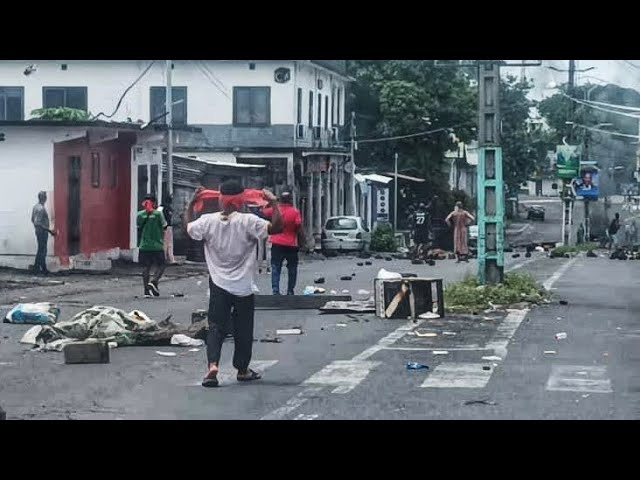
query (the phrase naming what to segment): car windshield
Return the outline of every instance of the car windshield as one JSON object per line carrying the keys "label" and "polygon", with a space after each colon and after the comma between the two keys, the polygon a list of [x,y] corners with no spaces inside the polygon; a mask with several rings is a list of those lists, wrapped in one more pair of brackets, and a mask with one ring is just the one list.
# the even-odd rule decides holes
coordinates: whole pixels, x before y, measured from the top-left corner
{"label": "car windshield", "polygon": [[327,230],[353,230],[357,229],[357,223],[355,219],[351,218],[332,218],[327,221],[325,228]]}

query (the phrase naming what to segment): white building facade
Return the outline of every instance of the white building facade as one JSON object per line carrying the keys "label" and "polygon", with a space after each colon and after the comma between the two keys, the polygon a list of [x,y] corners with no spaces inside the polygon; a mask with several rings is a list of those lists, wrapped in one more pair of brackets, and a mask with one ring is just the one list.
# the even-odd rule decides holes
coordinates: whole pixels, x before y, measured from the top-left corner
{"label": "white building facade", "polygon": [[[351,189],[353,184],[345,132],[347,114],[345,108],[349,79],[346,73],[346,60],[217,60],[194,61],[178,60],[172,62],[172,124],[176,127],[196,127],[201,133],[178,130],[173,131],[174,153],[193,154],[216,161],[266,165],[264,186],[279,191],[286,185],[294,186],[296,203],[303,212],[307,230],[318,237],[324,222],[329,216],[353,212]],[[0,60],[0,122],[30,120],[33,111],[43,108],[66,107],[82,109],[101,120],[137,123],[164,123],[166,119],[165,107],[167,62],[163,60]],[[132,171],[131,185],[138,186],[137,171]],[[0,143],[0,168],[5,160]],[[12,156],[21,158],[26,155],[13,152]]]}

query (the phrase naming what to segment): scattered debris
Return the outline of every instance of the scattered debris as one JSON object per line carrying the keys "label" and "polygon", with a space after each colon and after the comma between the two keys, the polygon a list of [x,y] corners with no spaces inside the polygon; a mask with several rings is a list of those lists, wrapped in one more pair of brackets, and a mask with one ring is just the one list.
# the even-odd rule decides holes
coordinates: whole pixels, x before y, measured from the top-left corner
{"label": "scattered debris", "polygon": [[407,370],[412,370],[429,369],[429,366],[420,363],[414,362],[407,362],[406,367]]}
{"label": "scattered debris", "polygon": [[543,352],[545,355],[555,355],[557,352],[553,350],[547,350]]}
{"label": "scattered debris", "polygon": [[560,300],[559,303],[561,305],[568,305],[568,301],[564,300]]}
{"label": "scattered debris", "polygon": [[435,350],[431,353],[434,355],[448,355],[449,353],[448,351],[444,350]]}
{"label": "scattered debris", "polygon": [[340,292],[343,294],[348,294],[349,292],[349,290],[348,289],[344,289]]}
{"label": "scattered debris", "polygon": [[430,266],[434,266],[436,265],[436,261],[432,259],[427,262],[427,264]]}
{"label": "scattered debris", "polygon": [[197,286],[201,286],[203,282],[200,280],[201,281],[197,281]]}
{"label": "scattered debris", "polygon": [[558,340],[566,339],[567,337],[567,333],[565,332],[560,332],[555,335],[555,339]]}
{"label": "scattered debris", "polygon": [[341,276],[340,279],[342,281],[348,281],[352,280],[352,276]]}
{"label": "scattered debris", "polygon": [[418,276],[417,274],[413,273],[402,273],[402,278],[417,278]]}
{"label": "scattered debris", "polygon": [[496,402],[483,399],[484,400],[472,400],[464,402],[464,405],[485,405],[494,406],[498,404]]}
{"label": "scattered debris", "polygon": [[418,318],[423,319],[437,319],[441,316],[433,312],[426,312],[419,315]]}
{"label": "scattered debris", "polygon": [[402,275],[400,273],[392,272],[388,271],[383,268],[379,270],[379,271],[376,278],[386,280],[402,279]]}
{"label": "scattered debris", "polygon": [[[335,290],[331,290],[330,293],[332,295],[336,295],[339,293]],[[348,289],[347,292],[348,294]]]}
{"label": "scattered debris", "polygon": [[559,316],[555,319],[560,320],[564,319],[562,318],[564,317]]}
{"label": "scattered debris", "polygon": [[516,253],[512,255],[512,258],[519,258],[521,255],[517,253]]}
{"label": "scattered debris", "polygon": [[580,375],[584,376],[588,375],[588,372],[584,371],[580,371],[575,373],[578,375]]}
{"label": "scattered debris", "polygon": [[192,348],[187,351],[191,352],[198,352],[201,350],[198,348]]}
{"label": "scattered debris", "polygon": [[535,249],[536,252],[543,252],[546,250],[541,246],[536,246]]}
{"label": "scattered debris", "polygon": [[483,366],[482,368],[484,369],[482,370],[489,371],[491,370],[491,367],[489,366]]}
{"label": "scattered debris", "polygon": [[383,258],[383,256],[379,254],[376,254],[373,258],[377,260],[382,260]]}
{"label": "scattered debris", "polygon": [[292,328],[290,329],[285,329],[277,330],[276,333],[278,335],[300,335],[304,332],[299,328]]}
{"label": "scattered debris", "polygon": [[419,331],[415,330],[417,331],[411,332],[414,333],[416,336],[421,337],[435,337],[439,334],[432,332],[427,332],[423,333]]}
{"label": "scattered debris", "polygon": [[336,314],[343,313],[375,313],[375,303],[371,300],[367,300],[363,301],[352,301],[348,302],[342,301],[331,301],[326,303],[320,310],[323,313],[332,313]]}
{"label": "scattered debris", "polygon": [[372,262],[370,261],[365,261],[365,263],[364,261],[365,265],[370,266],[372,265]]}
{"label": "scattered debris", "polygon": [[362,289],[361,289],[357,291],[358,295],[370,295],[370,291]]}
{"label": "scattered debris", "polygon": [[417,259],[413,259],[412,261],[411,259],[411,263],[415,265],[421,265],[425,263],[424,260]]}
{"label": "scattered debris", "polygon": [[591,250],[589,250],[586,255],[587,257],[592,258],[596,258],[599,256],[596,254]]}
{"label": "scattered debris", "polygon": [[203,346],[205,341],[198,339],[194,339],[185,335],[181,334],[176,334],[171,337],[170,344],[173,345],[189,347]]}
{"label": "scattered debris", "polygon": [[530,252],[526,252],[525,257],[526,258],[530,258],[532,257],[532,253]]}
{"label": "scattered debris", "polygon": [[355,271],[354,274],[353,272],[351,276],[353,277],[357,276],[356,275]]}
{"label": "scattered debris", "polygon": [[606,357],[608,357],[609,356],[608,352],[604,352],[602,355]]}
{"label": "scattered debris", "polygon": [[304,290],[303,291],[303,295],[308,295],[323,294],[327,291],[323,288],[311,286],[306,286]]}
{"label": "scattered debris", "polygon": [[117,348],[118,346],[117,342],[107,342],[108,347],[111,348]]}
{"label": "scattered debris", "polygon": [[325,278],[323,277],[317,277],[319,278],[315,278],[314,281],[315,284],[324,284],[325,282]]}
{"label": "scattered debris", "polygon": [[162,356],[169,357],[174,357],[178,355],[174,352],[168,352],[160,351],[156,351],[155,353]]}
{"label": "scattered debris", "polygon": [[583,393],[582,398],[587,398],[591,395],[589,394],[584,394]]}
{"label": "scattered debris", "polygon": [[185,294],[183,293],[176,293],[172,294],[172,297],[176,298],[180,298],[185,297]]}
{"label": "scattered debris", "polygon": [[386,261],[392,261],[393,259],[392,257],[388,256],[383,259]]}
{"label": "scattered debris", "polygon": [[3,321],[4,323],[21,324],[25,324],[48,325],[55,324],[60,313],[60,309],[52,303],[29,303],[25,304],[19,304],[7,313]]}
{"label": "scattered debris", "polygon": [[94,306],[75,315],[71,320],[57,323],[53,325],[45,325],[34,327],[25,334],[22,341],[37,346],[39,351],[61,351],[65,345],[84,342],[115,342],[120,346],[169,346],[172,335],[180,333],[196,338],[203,338],[206,333],[206,322],[199,322],[191,325],[187,328],[183,328],[170,322],[171,315],[159,323],[151,320],[143,313],[139,311],[126,312],[112,307],[100,306]]}
{"label": "scattered debris", "polygon": [[483,355],[482,360],[494,362],[492,361],[502,361],[502,358],[494,355],[495,356],[484,356]]}
{"label": "scattered debris", "polygon": [[364,266],[364,263],[362,262],[357,262],[357,266]]}
{"label": "scattered debris", "polygon": [[444,331],[441,333],[446,336],[454,336],[458,334],[456,332]]}
{"label": "scattered debris", "polygon": [[337,323],[336,326],[341,327],[347,327],[347,324],[345,323]]}
{"label": "scattered debris", "polygon": [[278,337],[265,337],[260,340],[261,343],[282,343],[282,339]]}

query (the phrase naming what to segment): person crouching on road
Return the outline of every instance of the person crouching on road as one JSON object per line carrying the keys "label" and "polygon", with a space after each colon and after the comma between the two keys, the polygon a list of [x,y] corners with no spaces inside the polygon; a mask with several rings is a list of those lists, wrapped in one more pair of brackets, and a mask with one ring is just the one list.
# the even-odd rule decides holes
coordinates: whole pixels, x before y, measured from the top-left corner
{"label": "person crouching on road", "polygon": [[[164,214],[157,210],[157,201],[154,195],[147,195],[143,203],[143,210],[139,211],[137,215],[138,238],[139,244],[139,262],[143,267],[143,276],[144,294],[146,298],[152,295],[158,297],[160,294],[158,285],[165,268],[164,235],[165,229],[167,225]],[[155,265],[156,269],[152,281],[150,278],[151,267]]]}
{"label": "person crouching on road", "polygon": [[[280,196],[281,205],[280,209],[283,221],[284,229],[282,233],[271,235],[270,240],[272,244],[271,253],[271,261],[272,291],[273,295],[280,295],[280,280],[283,262],[287,261],[288,278],[287,295],[294,295],[295,285],[296,285],[298,264],[298,253],[300,248],[304,246],[304,233],[302,225],[302,219],[300,211],[293,206],[293,197],[291,189],[285,189]],[[267,208],[262,212],[266,219],[270,219],[273,214],[273,209]]]}
{"label": "person crouching on road", "polygon": [[[207,341],[208,371],[202,383],[203,387],[217,387],[219,383],[217,378],[222,347],[228,328],[228,323],[232,323],[234,342],[233,366],[238,370],[237,380],[241,382],[261,379],[260,375],[249,368],[252,354],[253,341],[255,300],[254,295],[254,283],[257,267],[256,249],[259,242],[267,238],[269,234],[277,234],[283,231],[283,223],[276,197],[269,191],[262,191],[273,211],[271,223],[251,213],[241,213],[245,204],[243,195],[244,189],[238,182],[230,180],[223,183],[220,190],[222,211],[203,215],[195,221],[191,221],[193,207],[195,198],[191,202],[184,218],[188,235],[195,241],[204,241],[205,257],[209,272],[210,299],[208,316],[209,326]],[[231,317],[231,309],[235,309],[235,319]]]}

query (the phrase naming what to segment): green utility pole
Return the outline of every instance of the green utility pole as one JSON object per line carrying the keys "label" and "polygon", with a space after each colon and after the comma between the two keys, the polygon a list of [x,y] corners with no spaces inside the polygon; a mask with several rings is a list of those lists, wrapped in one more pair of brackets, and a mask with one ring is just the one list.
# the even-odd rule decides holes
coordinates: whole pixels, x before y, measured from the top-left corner
{"label": "green utility pole", "polygon": [[499,100],[500,86],[500,65],[498,61],[488,61],[479,63],[478,70],[479,94],[479,158],[477,174],[478,208],[478,275],[481,284],[491,284],[502,283],[504,276],[504,197],[502,167],[502,151],[500,144],[501,121]]}

